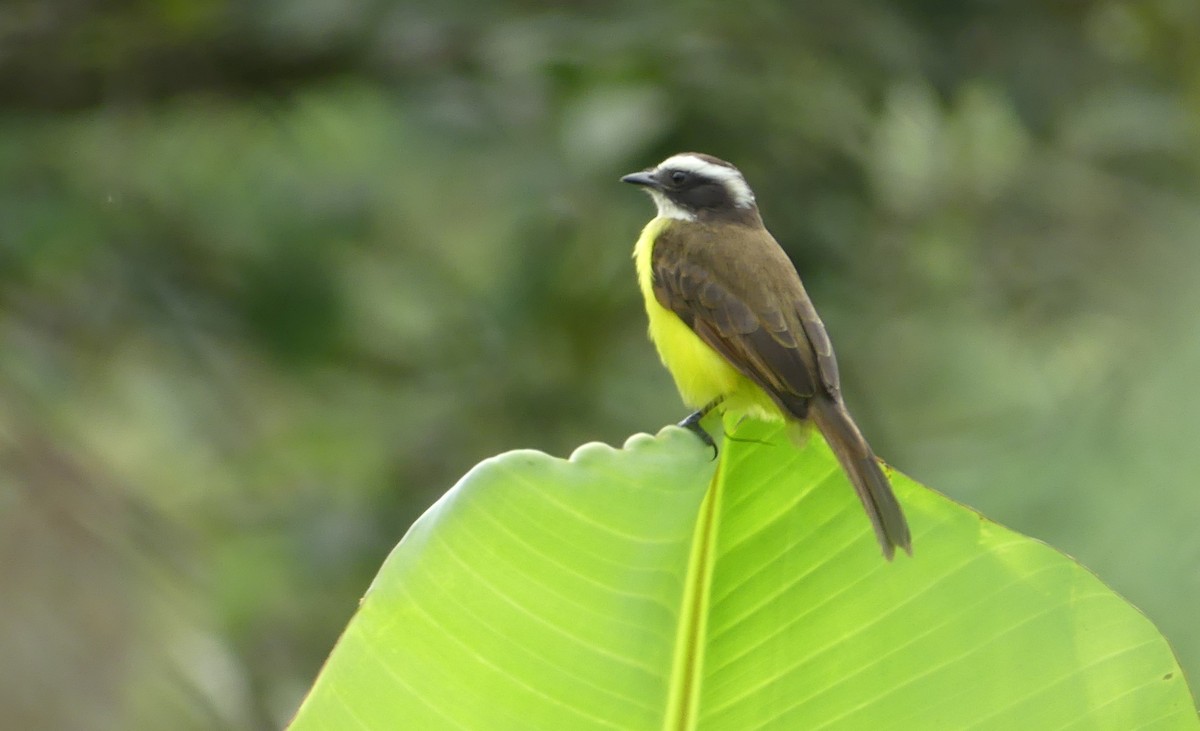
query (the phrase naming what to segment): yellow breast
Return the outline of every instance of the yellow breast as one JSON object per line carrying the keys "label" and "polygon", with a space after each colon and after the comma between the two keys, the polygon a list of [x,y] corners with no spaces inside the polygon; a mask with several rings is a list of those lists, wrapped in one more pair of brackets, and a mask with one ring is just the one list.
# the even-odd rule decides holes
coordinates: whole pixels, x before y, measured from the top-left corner
{"label": "yellow breast", "polygon": [[655,239],[674,219],[659,217],[650,221],[643,230],[634,248],[634,257],[638,280],[649,320],[649,334],[664,364],[670,373],[685,404],[697,409],[720,397],[724,397],[723,410],[773,420],[782,419],[782,414],[762,390],[742,375],[722,356],[701,340],[677,315],[660,304],[653,291],[652,253]]}

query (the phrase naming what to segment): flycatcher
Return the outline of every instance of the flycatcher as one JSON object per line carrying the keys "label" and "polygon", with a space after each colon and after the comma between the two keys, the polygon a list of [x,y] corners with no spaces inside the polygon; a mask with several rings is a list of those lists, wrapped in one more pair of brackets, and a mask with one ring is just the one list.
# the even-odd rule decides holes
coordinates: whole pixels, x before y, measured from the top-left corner
{"label": "flycatcher", "polygon": [[891,559],[897,546],[912,553],[909,527],[880,464],[843,403],[836,360],[828,335],[792,263],[763,224],[753,194],[741,173],[728,162],[697,152],[671,156],[655,168],[624,176],[621,181],[644,187],[657,205],[657,216],[646,225],[634,248],[637,275],[649,318],[649,334],[686,404],[698,410],[680,423],[716,448],[698,422],[713,409],[770,421],[785,421],[794,440],[802,438],[805,424],[811,422],[821,431],[854,487],[871,522],[885,557]]}

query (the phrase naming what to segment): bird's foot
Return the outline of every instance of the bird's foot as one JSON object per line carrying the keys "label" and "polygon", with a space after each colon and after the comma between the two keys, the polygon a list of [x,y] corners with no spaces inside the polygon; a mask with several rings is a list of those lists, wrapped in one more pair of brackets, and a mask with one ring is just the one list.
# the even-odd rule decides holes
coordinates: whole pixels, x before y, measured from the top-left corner
{"label": "bird's foot", "polygon": [[718,453],[716,445],[710,434],[700,425],[700,421],[705,417],[712,407],[707,407],[691,414],[677,424],[679,426],[685,428],[697,435],[705,444],[712,449],[713,455],[712,459],[715,459]]}

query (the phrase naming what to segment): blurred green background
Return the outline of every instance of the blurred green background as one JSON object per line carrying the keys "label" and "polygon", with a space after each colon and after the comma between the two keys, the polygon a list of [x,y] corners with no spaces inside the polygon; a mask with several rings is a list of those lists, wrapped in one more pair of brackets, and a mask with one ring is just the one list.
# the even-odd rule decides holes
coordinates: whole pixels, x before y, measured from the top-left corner
{"label": "blurred green background", "polygon": [[562,456],[589,439],[614,443],[680,418],[684,412],[648,341],[629,250],[652,205],[617,178],[684,149],[709,152],[738,163],[756,190],[767,224],[794,257],[839,349],[847,398],[880,455],[924,483],[1075,556],[1149,615],[1171,640],[1194,683],[1200,670],[1200,120],[1200,5],[1191,0],[1005,2],[640,2],[522,3],[248,0],[84,1],[8,0],[0,9],[0,668],[0,726],[17,729],[275,729],[286,723],[383,558],[416,516],[478,460],[510,448],[535,447]]}

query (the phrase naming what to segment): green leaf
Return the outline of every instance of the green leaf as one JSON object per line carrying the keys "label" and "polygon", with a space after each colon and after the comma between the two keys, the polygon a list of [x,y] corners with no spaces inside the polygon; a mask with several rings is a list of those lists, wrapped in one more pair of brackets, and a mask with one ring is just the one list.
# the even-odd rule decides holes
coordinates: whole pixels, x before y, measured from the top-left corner
{"label": "green leaf", "polygon": [[632,438],[622,451],[589,443],[565,461],[532,451],[511,452],[479,464],[417,522],[389,557],[295,718],[293,730],[326,729],[865,729],[1198,729],[1200,721],[1179,668],[1164,640],[1146,618],[1079,565],[1046,546],[997,525],[896,473],[891,475],[914,532],[914,556],[884,562],[854,494],[819,435],[797,449],[775,427],[747,421],[725,440],[717,462],[692,434],[675,428]]}

